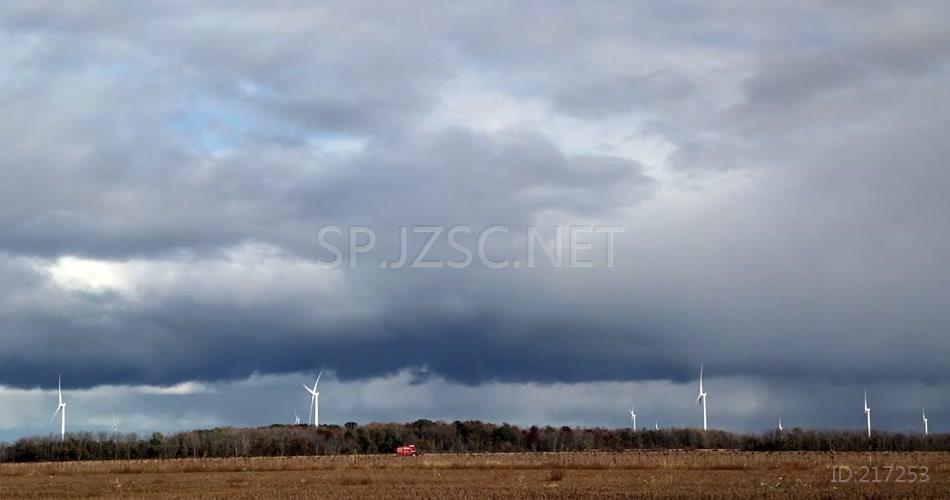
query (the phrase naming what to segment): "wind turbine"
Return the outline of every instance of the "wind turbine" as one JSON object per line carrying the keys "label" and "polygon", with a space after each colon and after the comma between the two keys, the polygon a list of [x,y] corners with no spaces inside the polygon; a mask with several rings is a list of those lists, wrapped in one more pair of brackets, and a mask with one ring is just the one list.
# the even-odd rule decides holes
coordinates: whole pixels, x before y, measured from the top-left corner
{"label": "wind turbine", "polygon": [[867,390],[865,386],[864,397],[864,414],[866,415],[867,423],[867,427],[868,437],[871,438],[871,415],[870,417],[871,410],[868,406],[867,399]]}
{"label": "wind turbine", "polygon": [[298,416],[296,409],[294,412],[295,417],[295,421],[294,424],[296,425],[300,425],[300,421],[299,414]]}
{"label": "wind turbine", "polygon": [[655,420],[655,428],[654,426],[655,431],[658,431],[659,429],[658,424],[658,420]]}
{"label": "wind turbine", "polygon": [[699,393],[697,398],[697,402],[702,404],[703,412],[703,426],[704,432],[707,428],[707,411],[706,404],[707,394],[703,388],[703,364],[701,364],[701,370],[699,382],[700,382]]}
{"label": "wind turbine", "polygon": [[307,391],[311,394],[310,413],[308,416],[308,425],[310,422],[310,414],[312,414],[314,426],[319,426],[319,393],[317,390],[319,380],[322,375],[322,370],[318,375],[312,389],[304,383],[303,385]]}
{"label": "wind turbine", "polygon": [[59,376],[58,393],[59,403],[51,418],[51,423],[57,415],[57,414],[61,414],[61,441],[65,442],[65,433],[66,411],[66,404],[63,399],[61,387],[61,375]]}
{"label": "wind turbine", "polygon": [[113,438],[114,438],[117,432],[117,423],[116,418],[114,412],[112,415],[112,422]]}
{"label": "wind turbine", "polygon": [[922,408],[922,419],[924,428],[924,432],[925,436],[928,435],[928,420],[925,413],[925,409]]}
{"label": "wind turbine", "polygon": [[783,431],[782,421],[780,417],[778,423],[778,429],[780,432]]}
{"label": "wind turbine", "polygon": [[632,406],[630,412],[631,417],[632,421],[633,430],[635,431],[637,430],[636,421],[636,417],[635,406]]}

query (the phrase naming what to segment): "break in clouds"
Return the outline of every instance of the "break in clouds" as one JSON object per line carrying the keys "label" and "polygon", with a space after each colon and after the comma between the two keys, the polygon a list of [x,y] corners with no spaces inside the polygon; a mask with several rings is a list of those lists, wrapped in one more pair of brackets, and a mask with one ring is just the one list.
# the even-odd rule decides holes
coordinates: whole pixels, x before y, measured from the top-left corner
{"label": "break in clouds", "polygon": [[[485,419],[611,425],[636,392],[660,402],[668,391],[637,389],[691,383],[701,363],[727,383],[710,390],[710,398],[751,400],[770,391],[815,395],[799,402],[805,414],[844,397],[859,402],[864,384],[879,392],[921,395],[900,403],[947,415],[950,399],[933,388],[949,382],[950,212],[947,125],[950,115],[950,10],[945,3],[808,5],[798,2],[739,9],[730,2],[653,3],[507,3],[351,2],[306,7],[295,2],[71,3],[11,2],[0,5],[0,382],[11,399],[55,386],[58,372],[69,389],[112,394],[114,406],[133,404],[118,387],[177,387],[181,384],[245,384],[247,401],[273,390],[257,383],[325,369],[348,388],[385,384],[429,388],[439,404],[417,415],[362,403],[324,403],[332,421],[469,417],[507,386],[517,394],[586,390],[597,402],[573,406],[569,397],[535,412],[484,410]],[[557,226],[618,226],[613,266],[508,268],[380,269],[376,261],[395,256],[400,226],[536,227],[549,236]],[[363,266],[323,267],[315,231],[326,225],[371,227],[382,236]],[[260,424],[283,418],[293,409],[239,421],[177,403],[175,391],[153,394],[181,425]],[[524,235],[493,235],[491,251],[501,256],[523,252]],[[770,409],[749,403],[754,416],[716,422],[723,427],[749,427],[772,421]],[[845,427],[853,424],[843,410],[812,422]],[[437,257],[449,249],[443,240],[432,248]],[[447,398],[462,389],[472,398]]]}

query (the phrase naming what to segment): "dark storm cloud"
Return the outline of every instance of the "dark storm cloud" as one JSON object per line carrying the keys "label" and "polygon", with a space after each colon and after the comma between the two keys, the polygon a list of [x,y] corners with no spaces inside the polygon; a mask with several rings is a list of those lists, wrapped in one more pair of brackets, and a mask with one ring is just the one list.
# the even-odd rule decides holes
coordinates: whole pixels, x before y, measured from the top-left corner
{"label": "dark storm cloud", "polygon": [[[333,369],[342,380],[369,379],[410,368],[460,383],[691,379],[701,359],[723,376],[851,383],[885,380],[911,385],[947,381],[946,298],[950,294],[947,177],[948,42],[945,5],[922,3],[880,11],[858,4],[819,9],[794,3],[751,11],[716,2],[692,6],[536,4],[530,17],[508,5],[359,4],[302,8],[294,4],[186,3],[130,8],[123,2],[81,7],[9,2],[0,7],[0,33],[7,48],[0,57],[0,332],[0,383],[17,386],[50,385],[61,369],[72,388],[114,383],[170,384],[190,380],[237,380],[251,375]],[[398,224],[549,225],[591,223],[624,224],[615,269],[451,270],[379,270],[373,264],[390,249]],[[314,231],[324,224],[371,226],[390,238],[359,269],[316,270]]]}
{"label": "dark storm cloud", "polygon": [[[240,153],[205,164],[193,154],[182,154],[139,160],[141,166],[117,161],[115,171],[101,171],[81,165],[37,169],[11,159],[12,168],[4,172],[10,181],[4,190],[10,210],[5,214],[6,229],[0,241],[9,250],[43,256],[71,254],[117,258],[164,253],[183,248],[205,251],[247,240],[261,240],[295,245],[303,255],[314,251],[312,232],[321,224],[407,224],[411,223],[526,224],[534,212],[551,209],[585,215],[637,204],[649,190],[649,181],[635,161],[599,155],[565,157],[552,143],[534,134],[513,134],[500,137],[455,130],[405,143],[392,141],[370,142],[365,152],[345,160],[313,155],[307,148],[267,149],[250,154]],[[282,234],[274,229],[275,222],[287,228]],[[52,174],[58,182],[48,183]]]}

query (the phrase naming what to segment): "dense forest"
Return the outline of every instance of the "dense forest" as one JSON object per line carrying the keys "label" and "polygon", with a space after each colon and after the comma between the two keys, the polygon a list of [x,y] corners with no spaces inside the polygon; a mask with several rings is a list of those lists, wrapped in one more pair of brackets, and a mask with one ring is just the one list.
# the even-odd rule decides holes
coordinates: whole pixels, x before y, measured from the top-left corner
{"label": "dense forest", "polygon": [[869,439],[864,433],[853,431],[795,429],[757,434],[739,434],[716,430],[678,429],[649,430],[555,427],[538,427],[522,428],[506,424],[499,425],[477,421],[435,422],[428,420],[418,420],[409,424],[323,425],[318,428],[301,425],[278,425],[256,428],[221,428],[144,436],[133,434],[90,433],[82,432],[67,434],[64,443],[56,436],[22,438],[13,443],[0,443],[0,462],[129,459],[160,459],[215,457],[298,456],[312,455],[393,453],[397,446],[413,443],[423,453],[531,452],[663,449],[731,449],[761,451],[799,450],[804,451],[950,451],[950,434],[929,435],[877,432]]}

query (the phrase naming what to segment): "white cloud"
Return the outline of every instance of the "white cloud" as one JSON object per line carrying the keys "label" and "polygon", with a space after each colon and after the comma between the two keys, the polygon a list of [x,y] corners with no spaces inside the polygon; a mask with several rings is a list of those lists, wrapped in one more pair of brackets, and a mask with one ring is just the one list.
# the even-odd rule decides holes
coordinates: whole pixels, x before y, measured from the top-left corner
{"label": "white cloud", "polygon": [[104,261],[90,260],[67,256],[59,258],[54,263],[37,263],[38,270],[45,270],[49,272],[54,283],[63,289],[93,292],[115,291],[125,294],[129,294],[134,291],[123,272],[123,265]]}
{"label": "white cloud", "polygon": [[152,301],[172,298],[193,300],[199,303],[212,304],[218,303],[247,304],[258,302],[277,302],[305,295],[313,298],[330,297],[343,286],[342,272],[288,254],[273,246],[260,244],[246,244],[223,250],[220,254],[211,256],[180,253],[172,258],[151,260],[135,259],[124,261],[95,260],[66,256],[50,261],[37,259],[33,264],[38,271],[48,273],[55,285],[65,290],[95,293],[114,292],[131,301]]}

